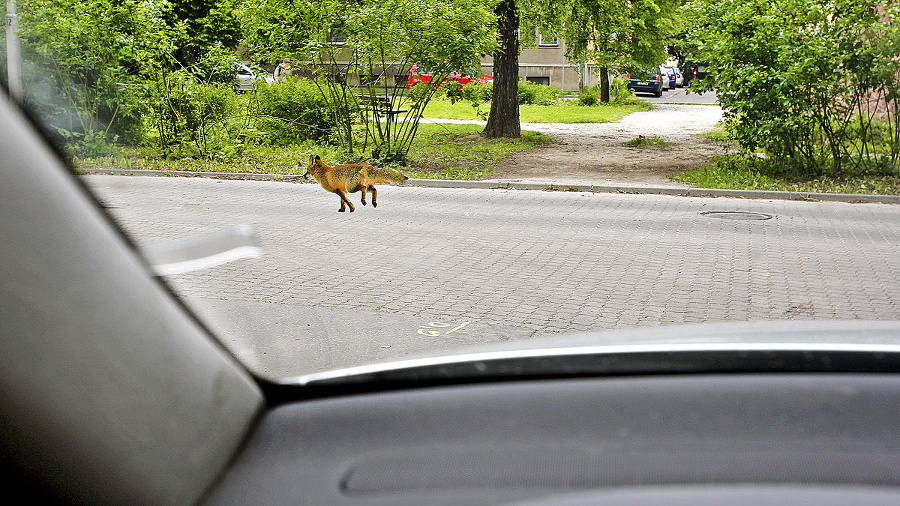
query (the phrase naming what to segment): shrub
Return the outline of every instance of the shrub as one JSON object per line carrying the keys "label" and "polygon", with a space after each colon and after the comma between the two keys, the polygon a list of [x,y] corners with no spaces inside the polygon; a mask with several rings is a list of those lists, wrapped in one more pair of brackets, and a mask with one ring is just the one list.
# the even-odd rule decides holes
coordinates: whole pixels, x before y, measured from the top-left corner
{"label": "shrub", "polygon": [[588,107],[597,105],[599,102],[598,94],[595,91],[588,88],[586,88],[583,92],[579,94],[578,98],[580,105]]}
{"label": "shrub", "polygon": [[313,83],[306,80],[285,79],[273,84],[257,83],[256,96],[260,117],[256,127],[265,133],[270,144],[295,144],[307,140],[327,140],[330,135],[333,121],[329,113],[328,103]]}
{"label": "shrub", "polygon": [[227,85],[201,84],[194,77],[182,72],[175,72],[168,74],[161,74],[151,91],[149,103],[153,122],[159,136],[159,146],[164,155],[182,156],[186,154],[196,154],[205,158],[208,153],[208,136],[212,128],[222,123],[236,109],[233,90]]}
{"label": "shrub", "polygon": [[546,85],[541,85],[522,80],[519,84],[518,97],[520,104],[539,105],[555,105],[559,92],[555,87]]}
{"label": "shrub", "polygon": [[[762,151],[806,176],[837,174],[872,166],[881,172],[900,162],[900,142],[883,143],[877,118],[882,114],[900,118],[900,102],[896,99],[900,84],[900,26],[896,21],[900,13],[900,5],[894,0],[876,0],[872,2],[835,2],[827,0],[697,0],[686,4],[692,18],[707,19],[709,23],[697,24],[691,35],[701,49],[695,58],[709,62],[707,78],[691,83],[692,91],[715,91],[726,115],[735,118],[733,134],[741,149],[749,153]],[[900,139],[900,123],[895,119],[884,123],[884,130],[889,138]]]}
{"label": "shrub", "polygon": [[488,83],[472,82],[462,87],[461,91],[463,99],[475,103],[479,103],[490,102],[492,99],[492,91],[493,87],[492,83]]}
{"label": "shrub", "polygon": [[610,83],[610,103],[618,105],[625,103],[625,101],[634,97],[633,93],[627,86],[627,80],[620,78],[614,78]]}
{"label": "shrub", "polygon": [[[620,78],[615,78],[609,82],[609,104],[616,105],[620,105],[634,96],[632,92],[627,87],[626,81]],[[579,100],[582,105],[589,106],[596,105],[599,101],[601,94],[601,86],[598,84],[593,86],[585,87],[579,96]]]}
{"label": "shrub", "polygon": [[430,91],[430,85],[422,82],[418,82],[411,87],[407,92],[409,97],[415,102],[419,102],[425,98]]}

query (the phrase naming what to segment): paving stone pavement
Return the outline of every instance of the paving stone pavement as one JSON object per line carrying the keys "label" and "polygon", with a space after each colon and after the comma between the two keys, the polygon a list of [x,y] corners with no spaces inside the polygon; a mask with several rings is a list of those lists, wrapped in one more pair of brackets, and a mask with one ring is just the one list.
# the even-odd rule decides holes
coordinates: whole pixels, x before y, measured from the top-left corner
{"label": "paving stone pavement", "polygon": [[151,243],[191,236],[237,224],[253,224],[261,241],[264,255],[167,278],[172,287],[195,306],[240,358],[269,376],[283,376],[402,357],[465,345],[582,331],[705,322],[804,319],[900,320],[900,205],[592,193],[380,186],[377,209],[359,204],[359,194],[352,194],[356,213],[338,213],[339,199],[316,185],[280,182],[92,175],[82,177],[138,243]]}

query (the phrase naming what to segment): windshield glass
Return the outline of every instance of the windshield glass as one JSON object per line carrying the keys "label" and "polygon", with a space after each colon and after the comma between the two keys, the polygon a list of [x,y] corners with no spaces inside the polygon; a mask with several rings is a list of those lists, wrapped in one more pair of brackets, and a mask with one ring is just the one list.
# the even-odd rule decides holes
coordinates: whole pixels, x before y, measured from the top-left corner
{"label": "windshield glass", "polygon": [[[868,2],[699,0],[669,3],[651,13],[632,1],[614,25],[577,6],[551,15],[524,1],[518,8],[529,21],[509,32],[514,15],[487,1],[310,2],[301,8],[273,0],[21,0],[8,3],[2,78],[11,96],[25,105],[106,209],[138,245],[154,270],[242,363],[261,376],[275,379],[495,344],[523,344],[572,333],[659,327],[651,341],[664,344],[671,327],[682,324],[777,321],[897,320],[900,315],[900,78],[898,6],[886,0]],[[557,46],[540,45],[542,31],[561,34]],[[681,73],[655,80],[649,72],[675,68]]]}

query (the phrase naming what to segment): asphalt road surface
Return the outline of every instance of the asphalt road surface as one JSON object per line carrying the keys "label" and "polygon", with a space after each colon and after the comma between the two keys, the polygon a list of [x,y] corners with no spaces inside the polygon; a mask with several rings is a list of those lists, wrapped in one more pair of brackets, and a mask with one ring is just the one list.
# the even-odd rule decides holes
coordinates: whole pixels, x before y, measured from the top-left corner
{"label": "asphalt road surface", "polygon": [[676,88],[673,90],[664,89],[662,97],[656,97],[652,94],[638,93],[635,95],[640,99],[657,103],[697,104],[704,105],[713,105],[718,103],[715,93],[711,92],[700,93],[692,92],[689,86],[684,88]]}
{"label": "asphalt road surface", "polygon": [[514,190],[457,189],[383,186],[378,193],[379,208],[358,205],[359,194],[352,194],[356,213],[338,213],[338,197],[313,184],[185,178],[106,176],[83,177],[138,244],[150,244],[189,237],[243,223],[256,228],[263,255],[166,278],[243,362],[267,377],[281,377],[407,357],[471,345],[583,331],[706,322],[800,319],[899,319],[900,310],[900,206],[887,205]]}

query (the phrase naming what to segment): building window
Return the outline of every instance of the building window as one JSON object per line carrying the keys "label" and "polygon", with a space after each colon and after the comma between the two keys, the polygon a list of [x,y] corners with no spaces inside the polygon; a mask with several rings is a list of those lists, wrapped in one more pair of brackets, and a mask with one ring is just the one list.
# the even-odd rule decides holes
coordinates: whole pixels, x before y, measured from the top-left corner
{"label": "building window", "polygon": [[552,36],[554,37],[539,35],[538,41],[539,41],[538,45],[541,47],[559,47],[559,41],[558,37]]}
{"label": "building window", "polygon": [[536,84],[550,86],[550,76],[531,76],[524,79],[527,81]]}
{"label": "building window", "polygon": [[327,39],[328,44],[337,45],[342,45],[346,43],[346,33],[344,29],[342,22],[341,24],[331,29]]}

